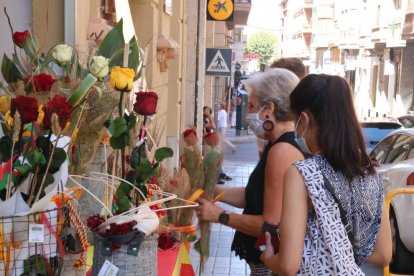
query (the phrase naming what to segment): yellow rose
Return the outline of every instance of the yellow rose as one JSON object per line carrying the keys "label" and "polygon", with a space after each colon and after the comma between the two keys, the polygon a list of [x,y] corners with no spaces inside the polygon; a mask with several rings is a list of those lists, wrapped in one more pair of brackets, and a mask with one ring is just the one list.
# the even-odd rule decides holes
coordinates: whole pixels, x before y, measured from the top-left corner
{"label": "yellow rose", "polygon": [[5,114],[10,110],[11,100],[9,96],[7,95],[2,95],[4,96],[0,96],[0,112],[4,114]]}
{"label": "yellow rose", "polygon": [[130,68],[122,68],[118,66],[115,66],[111,71],[110,79],[109,82],[112,88],[119,91],[123,91],[128,92],[132,90],[133,86],[134,70]]}

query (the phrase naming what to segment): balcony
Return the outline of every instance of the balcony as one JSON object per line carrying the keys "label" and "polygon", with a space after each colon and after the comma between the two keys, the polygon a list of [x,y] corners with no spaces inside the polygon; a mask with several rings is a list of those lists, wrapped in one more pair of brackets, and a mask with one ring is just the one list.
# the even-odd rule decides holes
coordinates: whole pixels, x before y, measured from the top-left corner
{"label": "balcony", "polygon": [[234,2],[234,6],[233,21],[231,22],[226,22],[227,28],[230,30],[234,29],[235,25],[246,25],[251,8],[252,4],[251,5],[251,0],[235,0]]}

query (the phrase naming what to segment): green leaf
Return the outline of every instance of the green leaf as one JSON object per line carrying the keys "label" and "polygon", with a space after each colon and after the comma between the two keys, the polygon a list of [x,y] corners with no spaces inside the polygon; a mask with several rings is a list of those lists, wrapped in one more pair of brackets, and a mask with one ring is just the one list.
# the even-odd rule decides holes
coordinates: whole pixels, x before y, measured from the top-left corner
{"label": "green leaf", "polygon": [[3,177],[4,178],[0,179],[0,191],[4,189],[8,183],[8,180],[10,173],[4,173]]}
{"label": "green leaf", "polygon": [[118,207],[118,209],[121,213],[125,212],[129,210],[131,205],[129,199],[125,197],[120,197],[122,198],[117,198],[116,202]]}
{"label": "green leaf", "polygon": [[45,159],[42,153],[36,148],[35,148],[28,151],[26,157],[30,164],[34,167],[38,165],[42,160],[42,159],[45,160]]}
{"label": "green leaf", "polygon": [[134,112],[131,113],[129,115],[125,114],[124,113],[124,117],[127,123],[127,129],[130,130],[134,128],[136,124],[136,121],[137,117]]}
{"label": "green leaf", "polygon": [[60,168],[62,164],[66,161],[67,155],[64,149],[60,148],[55,148],[55,151],[54,151],[52,160],[48,172],[52,174],[56,173]]}
{"label": "green leaf", "polygon": [[36,139],[36,146],[42,153],[45,157],[47,160],[49,157],[49,155],[53,146],[51,142],[46,138],[48,137],[42,136],[38,136]]}
{"label": "green leaf", "polygon": [[141,75],[142,65],[142,57],[140,49],[138,45],[138,43],[135,36],[133,36],[129,42],[129,51],[128,67],[134,69],[135,72],[134,81],[138,79]]}
{"label": "green leaf", "polygon": [[121,19],[105,37],[97,51],[97,56],[103,56],[110,59],[110,67],[117,66],[123,66],[123,51],[125,43],[123,32],[123,19]]}
{"label": "green leaf", "polygon": [[10,60],[6,54],[4,54],[1,66],[1,72],[3,76],[7,83],[14,83],[18,81],[19,80],[23,79],[23,78],[20,72],[12,60]]}
{"label": "green leaf", "polygon": [[28,73],[26,69],[21,63],[17,55],[15,54],[13,54],[12,57],[13,57],[13,61],[16,67],[17,69],[18,67],[19,73],[20,71],[22,75],[28,75]]}
{"label": "green leaf", "polygon": [[31,275],[31,274],[36,272],[37,274],[35,275],[42,275],[40,276],[46,275],[48,274],[44,257],[40,254],[36,254],[29,257],[28,259],[24,260],[23,265],[24,269],[23,272],[25,272],[21,275]]}
{"label": "green leaf", "polygon": [[[100,55],[110,59],[109,67],[119,66],[123,67],[123,60],[125,43],[125,39],[123,33],[123,20],[121,19],[106,36],[98,49],[97,54],[95,55]],[[136,80],[140,77],[141,73],[142,65],[142,54],[135,36],[133,36],[129,42],[129,48],[128,67],[133,69],[135,72],[134,80]]]}
{"label": "green leaf", "polygon": [[[130,158],[130,163],[132,168],[136,168],[138,166],[139,160],[140,158],[145,157],[145,150],[143,146],[142,147],[143,143],[141,146],[137,147],[134,148],[131,153]],[[140,154],[141,152],[141,156]]]}
{"label": "green leaf", "polygon": [[130,136],[127,132],[122,135],[118,137],[114,137],[114,136],[111,137],[109,143],[110,141],[110,146],[114,149],[121,149],[128,145],[130,140]]}
{"label": "green leaf", "polygon": [[69,97],[68,96],[67,103],[69,104],[73,107],[75,107],[81,103],[85,97],[90,88],[97,82],[97,78],[95,78],[92,74],[88,74],[82,81],[80,85],[73,94]]}
{"label": "green leaf", "polygon": [[0,138],[0,162],[4,162],[8,161],[11,157],[11,151],[13,143],[12,138],[9,136],[4,136]]}
{"label": "green leaf", "polygon": [[111,133],[113,137],[119,137],[125,133],[128,130],[127,125],[125,118],[121,117],[117,117],[111,122],[108,128],[109,132]]}
{"label": "green leaf", "polygon": [[160,162],[167,158],[169,158],[173,156],[173,154],[174,154],[172,149],[168,147],[161,147],[163,148],[158,148],[155,152],[155,153],[154,157],[157,162]]}

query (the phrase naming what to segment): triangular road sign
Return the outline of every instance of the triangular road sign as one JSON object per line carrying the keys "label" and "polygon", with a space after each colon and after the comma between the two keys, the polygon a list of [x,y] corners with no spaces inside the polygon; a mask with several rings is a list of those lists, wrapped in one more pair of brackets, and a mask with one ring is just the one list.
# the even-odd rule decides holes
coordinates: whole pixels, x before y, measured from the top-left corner
{"label": "triangular road sign", "polygon": [[226,61],[223,56],[220,50],[218,48],[217,52],[214,57],[211,61],[210,65],[207,67],[206,71],[212,73],[230,73],[230,70],[226,63]]}

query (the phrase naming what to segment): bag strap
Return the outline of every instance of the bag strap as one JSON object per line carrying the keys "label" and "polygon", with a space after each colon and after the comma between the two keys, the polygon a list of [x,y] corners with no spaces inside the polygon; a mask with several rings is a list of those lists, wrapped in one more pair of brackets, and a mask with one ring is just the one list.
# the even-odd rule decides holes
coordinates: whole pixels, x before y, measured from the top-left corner
{"label": "bag strap", "polygon": [[327,189],[333,197],[338,206],[340,213],[341,220],[343,225],[344,225],[346,231],[349,239],[353,247],[354,244],[354,241],[352,233],[352,226],[349,222],[346,216],[346,214],[339,200],[336,195],[332,186],[328,179],[327,179],[325,175],[322,174],[324,179],[324,184]]}

